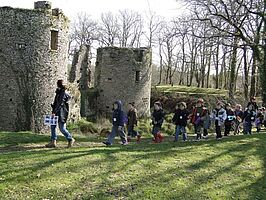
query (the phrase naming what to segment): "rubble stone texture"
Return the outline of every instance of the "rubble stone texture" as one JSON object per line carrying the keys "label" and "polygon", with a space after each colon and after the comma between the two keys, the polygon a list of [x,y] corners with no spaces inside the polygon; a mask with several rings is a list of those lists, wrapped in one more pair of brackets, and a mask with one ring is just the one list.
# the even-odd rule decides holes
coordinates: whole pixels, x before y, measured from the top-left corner
{"label": "rubble stone texture", "polygon": [[[97,57],[95,69],[95,81],[94,85],[96,94],[94,98],[96,98],[95,105],[96,114],[105,116],[107,114],[112,112],[113,104],[116,100],[122,100],[124,112],[126,111],[129,103],[134,101],[140,117],[150,115],[151,76],[152,72],[151,61],[152,57],[151,50],[147,48],[129,48],[107,47],[97,49]],[[89,111],[93,110],[92,105]]]}
{"label": "rubble stone texture", "polygon": [[43,119],[43,115],[51,113],[51,104],[55,95],[56,81],[60,79],[66,80],[67,76],[67,59],[68,37],[69,21],[60,9],[51,9],[51,3],[46,1],[42,1],[34,3],[34,9],[20,9],[8,7],[0,7],[0,80],[0,89],[1,93],[0,102],[0,130],[13,131],[32,130],[38,132],[44,130]]}

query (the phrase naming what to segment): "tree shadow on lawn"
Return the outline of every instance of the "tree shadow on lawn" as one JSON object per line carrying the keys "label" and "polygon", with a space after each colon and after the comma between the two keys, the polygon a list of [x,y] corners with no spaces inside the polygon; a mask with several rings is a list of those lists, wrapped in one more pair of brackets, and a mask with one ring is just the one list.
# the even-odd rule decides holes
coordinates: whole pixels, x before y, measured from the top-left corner
{"label": "tree shadow on lawn", "polygon": [[[113,184],[110,190],[108,190],[104,193],[105,197],[117,198],[119,196],[129,197],[133,199],[137,199],[142,191],[145,193],[144,188],[147,187],[153,188],[149,180],[154,180],[154,176],[156,183],[170,183],[176,179],[182,179],[186,177],[186,173],[193,173],[197,174],[195,178],[189,186],[182,189],[181,193],[169,192],[170,189],[163,184],[162,191],[154,191],[160,198],[160,194],[156,192],[161,192],[166,199],[180,199],[186,197],[192,199],[196,199],[199,197],[209,198],[207,193],[208,191],[204,191],[197,190],[198,184],[204,184],[211,179],[214,179],[227,172],[244,162],[250,153],[242,154],[244,156],[234,155],[235,152],[244,153],[244,150],[250,147],[257,149],[256,154],[260,155],[264,162],[263,165],[265,170],[265,141],[263,144],[263,140],[266,136],[257,134],[249,137],[259,139],[257,144],[250,144],[246,142],[238,144],[235,137],[229,138],[222,141],[209,141],[182,143],[172,143],[150,144],[144,143],[136,145],[122,146],[115,145],[110,147],[100,148],[93,148],[85,149],[85,147],[67,150],[47,150],[27,152],[23,153],[24,159],[31,158],[31,156],[39,156],[41,152],[43,155],[48,154],[59,155],[60,157],[43,162],[24,168],[26,171],[4,181],[14,181],[21,180],[23,183],[23,178],[33,174],[31,182],[38,178],[34,175],[39,171],[62,162],[71,162],[71,159],[86,157],[91,155],[100,154],[103,156],[100,161],[98,160],[89,162],[88,164],[95,165],[99,162],[99,164],[106,164],[108,169],[100,175],[104,177],[114,173],[118,173],[126,169],[135,163],[137,163],[141,160],[152,158],[162,162],[168,157],[178,156],[178,153],[184,153],[194,146],[199,146],[210,147],[218,145],[222,143],[236,141],[236,146],[229,149],[221,149],[222,152],[214,155],[209,155],[204,159],[195,163],[186,166],[186,171],[177,175],[173,176],[173,174],[177,174],[178,169],[174,166],[162,172],[154,170],[154,173],[145,175],[135,180],[121,186]],[[208,169],[208,165],[212,163],[217,159],[227,154],[231,154],[236,157],[236,161],[232,162],[231,164],[220,167],[217,171],[203,174],[198,174],[200,169]],[[250,197],[254,198],[258,193],[257,189],[265,187],[265,172],[263,177],[253,184],[246,187],[251,190]],[[115,167],[115,162],[119,159],[116,155],[121,153],[126,154],[131,152],[132,159],[127,160],[125,156],[124,160],[126,162],[119,167]],[[112,181],[102,178],[99,184],[104,186],[112,185]],[[104,194],[100,192],[93,192],[94,197],[99,197]],[[0,174],[2,176],[12,172],[12,170],[2,171]],[[90,195],[85,193],[81,195],[86,199],[91,199]],[[79,187],[81,183],[75,182],[72,188]],[[79,167],[73,170],[78,171],[84,166],[82,162]],[[157,163],[152,163],[147,167],[152,167],[156,168]],[[237,136],[239,140],[246,139],[247,136]],[[94,175],[88,174],[87,179],[93,178]],[[237,189],[233,192],[238,193]],[[21,154],[16,156],[21,157]],[[163,192],[168,190],[168,193]]]}
{"label": "tree shadow on lawn", "polygon": [[[233,163],[223,165],[215,171],[202,174],[201,171],[203,169],[208,169],[209,164],[213,163],[217,159],[225,155],[229,154],[233,152],[242,152],[246,148],[246,144],[241,144],[228,150],[224,150],[220,153],[206,158],[194,164],[189,164],[185,167],[186,171],[179,172],[176,166],[170,167],[164,171],[157,171],[156,168],[158,167],[155,162],[153,166],[155,170],[153,174],[145,175],[139,179],[122,186],[113,186],[112,190],[106,192],[106,197],[111,197],[115,198],[122,197],[130,197],[130,199],[147,199],[147,196],[141,197],[141,194],[145,194],[144,188],[150,187],[151,191],[154,183],[161,184],[160,191],[155,191],[157,190],[152,191],[156,196],[151,196],[151,199],[209,199],[214,197],[208,197],[208,191],[198,187],[205,184],[209,181],[218,178],[223,174],[226,173],[236,166],[237,166],[244,162],[249,154],[242,156],[238,156]],[[185,179],[187,173],[194,173],[195,177],[188,186],[177,192],[173,192],[174,189],[178,189],[179,185],[175,188],[171,188],[172,182],[177,179]],[[171,156],[168,151],[167,155],[158,153],[158,157],[162,157],[162,161],[166,156]],[[94,193],[95,198],[100,197],[103,193]],[[147,156],[143,155],[137,157],[139,161],[139,159],[143,159]],[[224,195],[219,199],[226,198],[230,197],[230,193],[229,196]],[[157,185],[154,185],[154,189],[158,187]],[[136,192],[134,188],[140,191]],[[118,171],[111,171],[114,173]],[[154,182],[150,182],[151,179]],[[217,183],[218,186],[221,183]]]}

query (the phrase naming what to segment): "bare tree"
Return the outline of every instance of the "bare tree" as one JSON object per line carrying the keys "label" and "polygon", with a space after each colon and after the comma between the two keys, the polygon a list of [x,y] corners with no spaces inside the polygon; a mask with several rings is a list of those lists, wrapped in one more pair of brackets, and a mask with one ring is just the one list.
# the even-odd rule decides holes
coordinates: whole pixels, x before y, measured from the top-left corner
{"label": "bare tree", "polygon": [[106,13],[103,13],[101,16],[101,21],[100,26],[98,31],[99,33],[99,40],[101,45],[108,46],[114,46],[117,44],[119,35],[119,30],[118,17],[112,13],[110,12]]}

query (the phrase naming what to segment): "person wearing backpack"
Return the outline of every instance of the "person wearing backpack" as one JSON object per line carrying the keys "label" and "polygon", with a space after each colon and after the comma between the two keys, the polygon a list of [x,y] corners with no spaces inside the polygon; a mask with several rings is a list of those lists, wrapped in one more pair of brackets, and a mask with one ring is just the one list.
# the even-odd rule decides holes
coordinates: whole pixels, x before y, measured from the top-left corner
{"label": "person wearing backpack", "polygon": [[128,143],[126,138],[125,129],[125,125],[127,121],[127,118],[125,114],[122,109],[122,103],[119,99],[118,101],[115,101],[113,105],[112,124],[113,124],[111,133],[109,135],[106,141],[104,142],[103,143],[108,146],[112,145],[114,141],[115,136],[119,135],[122,142],[122,145],[127,145]]}

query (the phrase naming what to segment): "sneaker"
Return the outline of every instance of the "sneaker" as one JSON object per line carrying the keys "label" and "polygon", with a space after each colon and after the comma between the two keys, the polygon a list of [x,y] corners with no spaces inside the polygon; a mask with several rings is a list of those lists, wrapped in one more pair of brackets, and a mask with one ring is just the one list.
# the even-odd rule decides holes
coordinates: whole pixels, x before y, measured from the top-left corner
{"label": "sneaker", "polygon": [[105,141],[101,143],[105,144],[106,146],[110,146],[112,144],[109,142]]}
{"label": "sneaker", "polygon": [[128,145],[128,144],[127,140],[126,142],[123,142],[122,145]]}
{"label": "sneaker", "polygon": [[44,146],[47,148],[56,148],[56,140],[54,140],[49,143]]}
{"label": "sneaker", "polygon": [[73,143],[74,145],[75,139],[73,138],[68,142],[68,146],[66,147],[70,148],[73,147]]}

